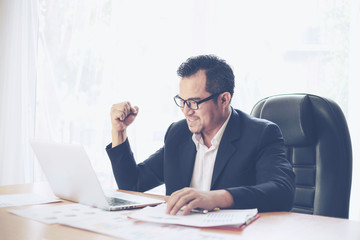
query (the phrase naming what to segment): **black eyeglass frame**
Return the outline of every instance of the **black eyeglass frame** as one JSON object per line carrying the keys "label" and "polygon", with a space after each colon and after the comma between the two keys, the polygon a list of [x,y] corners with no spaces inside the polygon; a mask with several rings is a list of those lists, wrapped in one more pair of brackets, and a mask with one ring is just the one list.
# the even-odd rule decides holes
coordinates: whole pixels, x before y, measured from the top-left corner
{"label": "black eyeglass frame", "polygon": [[[199,108],[199,104],[210,100],[213,99],[223,93],[224,92],[220,92],[218,93],[212,94],[212,95],[206,98],[199,101],[193,100],[186,100],[182,99],[179,95],[177,95],[173,98],[175,102],[178,107],[183,108],[185,107],[185,103],[190,109],[194,110],[198,110]],[[180,99],[181,100],[183,104],[182,106],[177,103],[176,99]],[[191,103],[189,102],[192,102],[196,104],[196,108],[191,108]]]}

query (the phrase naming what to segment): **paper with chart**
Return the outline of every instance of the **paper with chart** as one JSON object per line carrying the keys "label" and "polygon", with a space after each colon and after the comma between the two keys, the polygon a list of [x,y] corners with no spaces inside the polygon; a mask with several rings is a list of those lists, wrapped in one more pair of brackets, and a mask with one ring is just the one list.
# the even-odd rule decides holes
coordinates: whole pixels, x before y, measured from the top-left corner
{"label": "paper with chart", "polygon": [[147,207],[133,213],[128,216],[130,217],[139,220],[151,222],[170,224],[175,224],[187,226],[200,227],[232,226],[234,227],[242,225],[253,219],[258,213],[257,209],[233,210],[228,209],[210,212],[206,214],[196,213],[192,213],[186,216],[182,216],[178,213],[177,215],[170,215],[165,213],[166,204],[162,204],[155,207]]}
{"label": "paper with chart", "polygon": [[181,240],[185,239],[190,240],[232,240],[238,239],[237,235],[213,233],[209,232],[204,232],[199,229],[166,224],[150,223],[128,218],[128,214],[133,211],[107,211],[80,204],[64,204],[60,205],[45,205],[33,206],[29,208],[12,209],[8,211],[14,214],[49,224],[61,224],[81,229],[87,230],[125,239],[150,240]]}
{"label": "paper with chart", "polygon": [[93,218],[105,219],[109,217],[119,217],[128,218],[123,215],[129,211],[117,211],[115,212],[105,211],[85,205],[75,203],[73,204],[51,205],[44,205],[34,206],[30,208],[12,209],[8,211],[14,214],[48,224],[54,224],[58,223],[62,224],[66,224],[70,222],[77,221],[85,220]]}

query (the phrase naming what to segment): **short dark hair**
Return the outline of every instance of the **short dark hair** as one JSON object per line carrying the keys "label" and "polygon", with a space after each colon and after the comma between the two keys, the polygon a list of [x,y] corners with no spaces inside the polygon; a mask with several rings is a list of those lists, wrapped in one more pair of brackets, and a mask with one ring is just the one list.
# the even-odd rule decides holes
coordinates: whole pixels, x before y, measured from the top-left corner
{"label": "short dark hair", "polygon": [[196,73],[200,70],[205,70],[206,78],[206,91],[212,94],[223,92],[229,92],[232,96],[234,92],[235,83],[234,82],[234,75],[231,67],[227,64],[225,60],[221,59],[214,55],[199,55],[201,56],[190,57],[184,62],[180,65],[177,71],[178,76],[183,77],[189,77]]}

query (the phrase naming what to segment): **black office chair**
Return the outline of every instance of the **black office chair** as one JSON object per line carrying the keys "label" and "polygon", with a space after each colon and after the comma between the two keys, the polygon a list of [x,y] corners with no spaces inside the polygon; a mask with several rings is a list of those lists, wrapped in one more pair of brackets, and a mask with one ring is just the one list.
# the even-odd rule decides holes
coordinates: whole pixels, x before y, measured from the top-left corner
{"label": "black office chair", "polygon": [[348,218],[349,208],[349,203],[352,175],[352,149],[350,136],[346,120],[340,107],[333,101],[326,98],[308,94],[287,94],[273,96],[262,99],[255,105],[251,112],[252,116],[269,120],[277,124],[282,131],[286,147],[287,158],[293,163],[293,169],[296,175],[296,188],[294,204],[291,211],[296,212],[335,217]]}

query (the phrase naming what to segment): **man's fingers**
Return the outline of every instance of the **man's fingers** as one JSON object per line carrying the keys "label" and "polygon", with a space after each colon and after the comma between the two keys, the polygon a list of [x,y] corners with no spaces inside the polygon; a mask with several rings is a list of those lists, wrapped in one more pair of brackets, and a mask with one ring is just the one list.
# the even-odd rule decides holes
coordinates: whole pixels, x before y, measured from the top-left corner
{"label": "man's fingers", "polygon": [[174,215],[176,215],[183,207],[187,205],[190,200],[191,202],[191,197],[189,195],[185,195],[178,199],[174,205],[173,203],[173,205],[169,213],[169,214]]}
{"label": "man's fingers", "polygon": [[138,106],[135,106],[132,108],[131,109],[132,114],[137,115],[138,114],[138,110],[139,110]]}
{"label": "man's fingers", "polygon": [[126,113],[123,111],[118,109],[114,109],[112,112],[112,119],[114,119],[116,121],[123,121],[126,117]]}
{"label": "man's fingers", "polygon": [[184,209],[182,211],[182,215],[187,215],[195,208],[197,208],[200,201],[200,200],[196,198],[194,199],[188,203]]}
{"label": "man's fingers", "polygon": [[136,105],[135,107],[131,107],[129,110],[129,112],[124,119],[131,115],[135,117],[137,116],[138,112],[138,108]]}
{"label": "man's fingers", "polygon": [[[183,189],[185,190],[180,190],[171,195],[168,199],[167,204],[167,208],[166,212],[169,214],[173,215],[177,214],[178,211],[195,199],[196,199],[196,192],[191,189]],[[190,207],[190,211],[188,207],[187,210],[182,214],[186,214],[192,210],[193,208]]]}
{"label": "man's fingers", "polygon": [[114,119],[117,120],[122,121],[124,120],[126,115],[123,111],[117,110],[113,115]]}
{"label": "man's fingers", "polygon": [[170,214],[171,211],[181,195],[181,193],[185,190],[183,189],[176,191],[171,194],[171,195],[166,198],[167,206],[166,213],[169,214]]}
{"label": "man's fingers", "polygon": [[131,102],[123,102],[125,103],[114,104],[112,107],[112,115],[113,119],[123,121],[130,115],[134,115],[136,116],[138,112],[138,107],[136,106],[132,107],[130,103]]}
{"label": "man's fingers", "polygon": [[127,114],[125,112],[121,111],[120,114],[120,119],[119,117],[120,121],[122,121],[126,118]]}

